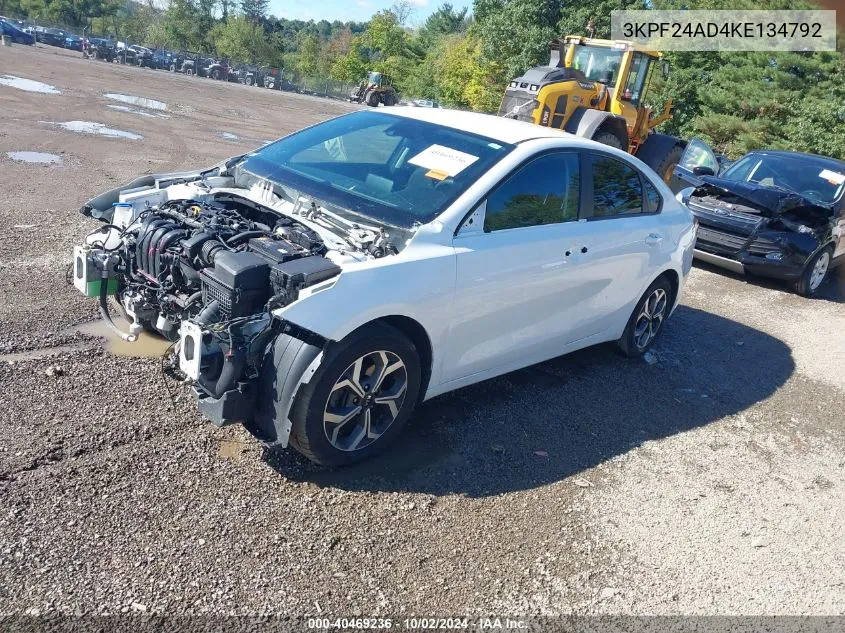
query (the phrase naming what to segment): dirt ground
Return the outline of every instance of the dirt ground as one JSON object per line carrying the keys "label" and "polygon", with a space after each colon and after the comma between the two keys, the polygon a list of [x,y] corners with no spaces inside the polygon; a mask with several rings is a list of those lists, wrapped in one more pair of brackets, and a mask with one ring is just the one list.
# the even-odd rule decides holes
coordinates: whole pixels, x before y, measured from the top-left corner
{"label": "dirt ground", "polygon": [[[170,383],[176,401],[168,396],[157,359],[112,355],[84,324],[95,320],[95,305],[64,282],[72,247],[95,224],[76,213],[83,201],[138,174],[204,166],[352,108],[344,103],[84,60],[76,53],[18,46],[0,49],[0,73],[50,83],[62,94],[42,94],[0,85],[0,382],[0,613],[307,614],[841,614],[845,612],[845,428],[845,290],[833,280],[820,300],[808,301],[772,284],[696,266],[683,301],[657,345],[657,363],[623,360],[609,345],[591,349],[436,398],[421,408],[391,455],[335,473],[314,468],[291,452],[270,456],[240,428],[217,429],[197,415],[186,390]],[[117,111],[106,92],[162,100],[167,110]],[[134,139],[75,133],[55,123],[88,121],[144,137]],[[62,164],[27,164],[6,157],[17,150],[58,154]]]}

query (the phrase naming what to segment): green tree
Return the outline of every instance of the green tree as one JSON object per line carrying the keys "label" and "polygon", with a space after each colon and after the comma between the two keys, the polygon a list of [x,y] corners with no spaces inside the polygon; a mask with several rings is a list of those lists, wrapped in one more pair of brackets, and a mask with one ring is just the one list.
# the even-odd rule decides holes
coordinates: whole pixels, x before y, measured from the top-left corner
{"label": "green tree", "polygon": [[496,77],[501,75],[501,70],[483,59],[480,42],[471,36],[458,34],[442,38],[431,58],[437,82],[437,90],[434,96],[448,106],[490,112],[495,111],[500,103],[503,86],[497,82]]}
{"label": "green tree", "polygon": [[422,46],[426,49],[431,48],[439,38],[448,35],[465,32],[468,26],[467,11],[466,7],[459,11],[455,10],[452,4],[447,2],[443,4],[433,13],[428,17],[418,33],[418,37]]}
{"label": "green tree", "polygon": [[216,53],[220,56],[254,63],[270,61],[270,45],[261,26],[250,21],[244,16],[235,16],[225,22],[221,21],[212,29],[210,40],[214,42]]}
{"label": "green tree", "polygon": [[473,33],[480,39],[482,56],[491,65],[501,69],[504,74],[499,81],[521,75],[527,69],[546,61],[548,57],[548,42],[558,36],[557,25],[561,16],[561,4],[559,0],[475,0]]}
{"label": "green tree", "polygon": [[368,70],[369,59],[359,36],[351,40],[349,49],[346,54],[338,57],[332,65],[330,73],[332,78],[341,81],[357,82],[363,78]]}
{"label": "green tree", "polygon": [[581,35],[590,36],[590,27],[592,30],[592,37],[599,38],[610,38],[611,32],[611,12],[615,10],[646,10],[648,6],[645,0],[572,0],[564,3],[560,19],[557,25],[557,29],[560,37],[568,35]]}
{"label": "green tree", "polygon": [[254,23],[259,23],[266,19],[268,12],[269,4],[269,0],[240,0],[240,8],[243,15],[250,21]]}
{"label": "green tree", "polygon": [[204,35],[199,28],[199,13],[196,6],[189,0],[170,0],[169,6],[163,17],[164,29],[168,45],[175,48],[192,49],[200,48],[204,41]]}

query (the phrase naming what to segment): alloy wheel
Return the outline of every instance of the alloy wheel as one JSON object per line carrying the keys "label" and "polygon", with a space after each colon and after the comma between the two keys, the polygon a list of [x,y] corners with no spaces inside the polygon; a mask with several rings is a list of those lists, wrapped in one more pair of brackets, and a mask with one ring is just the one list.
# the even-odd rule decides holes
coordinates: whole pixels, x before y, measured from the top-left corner
{"label": "alloy wheel", "polygon": [[360,357],[343,372],[332,387],[324,410],[323,421],[325,435],[330,444],[338,450],[347,451],[361,450],[379,439],[395,421],[403,404],[408,382],[407,370],[403,361],[393,352],[381,350],[368,353]]}
{"label": "alloy wheel", "polygon": [[636,320],[634,331],[634,342],[639,350],[644,350],[656,336],[665,318],[667,306],[667,292],[662,288],[656,288],[649,296],[644,303]]}
{"label": "alloy wheel", "polygon": [[814,265],[810,278],[810,289],[814,291],[820,286],[827,273],[830,261],[830,257],[829,252],[825,251],[819,256]]}

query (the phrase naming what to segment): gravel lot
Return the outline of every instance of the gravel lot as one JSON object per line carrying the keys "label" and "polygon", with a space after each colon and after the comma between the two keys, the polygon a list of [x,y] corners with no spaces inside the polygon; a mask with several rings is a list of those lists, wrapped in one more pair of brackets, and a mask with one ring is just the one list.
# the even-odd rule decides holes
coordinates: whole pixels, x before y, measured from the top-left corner
{"label": "gravel lot", "polygon": [[[807,301],[776,286],[696,266],[684,298],[657,347],[657,362],[625,361],[609,345],[588,350],[437,398],[423,406],[391,456],[340,471],[320,471],[290,453],[269,456],[239,428],[218,429],[200,419],[185,392],[175,387],[175,403],[163,388],[159,359],[113,356],[82,324],[95,320],[95,305],[64,283],[71,248],[93,224],[75,212],[88,197],[141,173],[207,165],[353,107],[344,103],[84,60],[77,53],[14,46],[0,49],[2,72],[54,85],[62,94],[40,94],[0,85],[0,378],[4,386],[0,425],[0,613],[335,614],[637,613],[642,614],[845,614],[845,430],[845,289],[832,281],[823,299]],[[166,118],[110,108],[104,93],[123,93],[166,102]],[[95,122],[144,137],[135,140],[74,133],[53,124],[69,121]],[[62,164],[26,164],[6,158],[14,150],[59,154]]]}

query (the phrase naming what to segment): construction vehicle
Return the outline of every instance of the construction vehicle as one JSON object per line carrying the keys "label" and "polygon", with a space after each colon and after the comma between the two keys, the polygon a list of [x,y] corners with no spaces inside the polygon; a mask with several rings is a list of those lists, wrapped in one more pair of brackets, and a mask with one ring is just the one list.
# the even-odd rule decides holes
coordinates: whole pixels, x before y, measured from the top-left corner
{"label": "construction vehicle", "polygon": [[386,106],[390,106],[398,104],[400,100],[399,95],[393,86],[391,78],[379,72],[373,72],[372,70],[355,91],[350,94],[349,98],[349,102],[364,103],[372,107],[376,107],[381,103]]}
{"label": "construction vehicle", "polygon": [[534,67],[509,83],[500,107],[499,115],[559,129],[627,151],[636,156],[650,167],[672,188],[678,186],[672,172],[680,159],[685,143],[677,138],[655,132],[655,128],[672,116],[673,104],[671,99],[667,101],[662,112],[656,115],[650,106],[645,105],[645,96],[655,70],[668,76],[668,63],[662,59],[662,54],[627,42],[569,36],[564,39],[550,42],[550,65]]}

